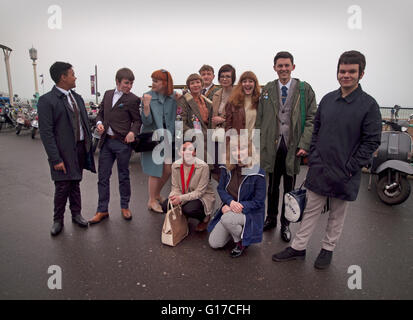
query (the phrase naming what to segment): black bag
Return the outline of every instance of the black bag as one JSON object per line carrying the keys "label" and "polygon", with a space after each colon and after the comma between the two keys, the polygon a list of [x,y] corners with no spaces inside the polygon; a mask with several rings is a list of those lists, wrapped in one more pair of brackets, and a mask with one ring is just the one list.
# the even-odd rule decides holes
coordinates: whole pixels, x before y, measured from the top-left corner
{"label": "black bag", "polygon": [[153,151],[153,149],[161,142],[152,140],[153,134],[155,132],[146,132],[140,134],[136,137],[134,142],[130,143],[132,148],[135,152],[142,152]]}

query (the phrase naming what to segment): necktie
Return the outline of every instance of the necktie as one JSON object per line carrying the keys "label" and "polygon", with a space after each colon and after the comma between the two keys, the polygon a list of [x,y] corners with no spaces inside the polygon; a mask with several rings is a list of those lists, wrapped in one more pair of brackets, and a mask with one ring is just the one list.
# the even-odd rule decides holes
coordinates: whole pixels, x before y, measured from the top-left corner
{"label": "necktie", "polygon": [[77,141],[80,141],[80,129],[79,112],[78,107],[71,93],[69,91],[69,95],[68,95],[72,105],[74,112],[77,124],[78,124],[78,130],[76,130],[76,137]]}
{"label": "necktie", "polygon": [[288,88],[286,86],[282,86],[281,90],[282,92],[282,102],[284,105],[287,98],[288,92],[287,94]]}
{"label": "necktie", "polygon": [[205,95],[206,91],[206,89],[202,89],[201,93],[203,94],[201,95]]}

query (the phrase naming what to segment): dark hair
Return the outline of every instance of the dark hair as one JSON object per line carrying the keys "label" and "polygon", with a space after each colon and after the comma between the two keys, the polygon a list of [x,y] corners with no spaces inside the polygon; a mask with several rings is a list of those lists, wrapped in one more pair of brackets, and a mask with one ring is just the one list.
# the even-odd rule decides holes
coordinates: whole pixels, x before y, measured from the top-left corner
{"label": "dark hair", "polygon": [[274,67],[276,64],[277,60],[281,58],[290,59],[292,64],[294,64],[294,59],[292,54],[286,51],[280,51],[282,52],[278,52],[274,58]]}
{"label": "dark hair", "polygon": [[364,72],[366,64],[366,60],[364,55],[358,51],[353,50],[351,51],[347,51],[342,54],[339,59],[337,67],[337,75],[339,71],[339,66],[342,64],[358,64],[359,66],[359,76]]}
{"label": "dark hair", "polygon": [[57,84],[59,83],[62,75],[67,75],[68,70],[72,68],[72,65],[68,63],[64,62],[55,62],[50,68],[50,74],[53,81]]}
{"label": "dark hair", "polygon": [[121,82],[124,79],[126,79],[130,81],[134,81],[135,79],[133,72],[130,69],[126,68],[121,68],[123,69],[119,69],[116,74],[116,80],[117,82]]}
{"label": "dark hair", "polygon": [[212,71],[213,75],[214,74],[214,70],[212,66],[204,64],[200,69],[199,72],[200,75],[202,71]]}
{"label": "dark hair", "polygon": [[223,72],[231,72],[232,78],[232,84],[233,86],[236,80],[236,72],[235,68],[231,65],[229,64],[225,64],[219,69],[218,76],[218,81]]}

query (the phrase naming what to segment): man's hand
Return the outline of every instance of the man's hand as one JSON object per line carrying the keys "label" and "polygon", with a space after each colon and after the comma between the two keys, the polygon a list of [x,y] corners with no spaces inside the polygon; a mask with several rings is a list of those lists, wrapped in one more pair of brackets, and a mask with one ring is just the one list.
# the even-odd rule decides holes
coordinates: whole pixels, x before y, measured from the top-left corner
{"label": "man's hand", "polygon": [[230,204],[230,209],[235,213],[242,213],[243,206],[240,203],[233,200],[232,200]]}
{"label": "man's hand", "polygon": [[303,149],[299,149],[299,150],[296,155],[298,157],[304,157],[308,155],[308,152]]}
{"label": "man's hand", "polygon": [[99,134],[102,135],[105,130],[105,129],[102,123],[101,123],[96,126],[98,127],[96,127]]}
{"label": "man's hand", "polygon": [[135,136],[133,132],[131,131],[130,131],[125,138],[125,140],[123,140],[127,143],[131,143],[135,141]]}
{"label": "man's hand", "polygon": [[170,201],[173,205],[178,205],[182,202],[180,196],[178,195],[174,196],[176,195],[171,196],[169,197]]}
{"label": "man's hand", "polygon": [[54,166],[54,170],[59,171],[63,171],[65,175],[67,173],[66,170],[64,163],[65,162],[62,162]]}

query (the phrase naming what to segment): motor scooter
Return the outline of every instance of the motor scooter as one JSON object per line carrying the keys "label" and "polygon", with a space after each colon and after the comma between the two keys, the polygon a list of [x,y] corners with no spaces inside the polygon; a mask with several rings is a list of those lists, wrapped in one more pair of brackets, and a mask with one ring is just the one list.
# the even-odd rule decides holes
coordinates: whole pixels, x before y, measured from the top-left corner
{"label": "motor scooter", "polygon": [[[390,131],[382,131],[381,139],[381,143],[379,147],[373,155],[370,170],[370,179],[368,189],[371,190],[372,176],[377,175],[376,191],[381,201],[389,205],[397,205],[402,203],[408,199],[411,191],[410,183],[406,176],[413,175],[413,168],[412,137],[406,132],[408,128],[413,126],[408,121],[398,120],[398,113],[401,106],[395,105],[391,112],[391,117],[390,121],[383,119],[382,123],[390,127]],[[413,113],[409,118],[413,120]]]}

